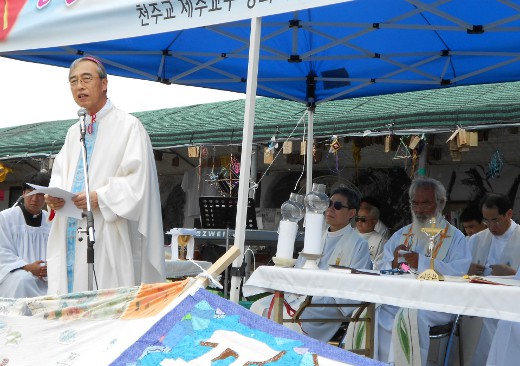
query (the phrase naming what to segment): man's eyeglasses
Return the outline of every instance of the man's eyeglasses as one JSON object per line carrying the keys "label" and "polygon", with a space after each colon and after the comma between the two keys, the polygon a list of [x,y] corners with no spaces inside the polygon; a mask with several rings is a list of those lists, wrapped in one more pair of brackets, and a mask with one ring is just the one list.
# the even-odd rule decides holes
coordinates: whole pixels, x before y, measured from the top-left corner
{"label": "man's eyeglasses", "polygon": [[334,202],[330,200],[329,202],[329,206],[327,207],[334,207],[335,210],[341,210],[343,208],[347,208],[351,209],[349,208],[351,207],[343,205],[343,203],[339,201],[334,201]]}
{"label": "man's eyeglasses", "polygon": [[361,216],[357,216],[356,214],[355,218],[355,222],[361,222],[363,223],[367,221],[368,219],[367,217]]}
{"label": "man's eyeglasses", "polygon": [[411,200],[410,203],[411,207],[414,208],[421,208],[427,210],[433,209],[434,203],[428,201],[424,202],[419,202]]}
{"label": "man's eyeglasses", "polygon": [[501,223],[501,217],[495,217],[497,218],[489,219],[483,219],[482,222],[483,223],[487,226],[495,226]]}
{"label": "man's eyeglasses", "polygon": [[91,83],[96,77],[96,76],[89,75],[85,75],[78,78],[74,78],[69,80],[69,82],[71,87],[76,87],[81,82],[82,85],[86,85]]}

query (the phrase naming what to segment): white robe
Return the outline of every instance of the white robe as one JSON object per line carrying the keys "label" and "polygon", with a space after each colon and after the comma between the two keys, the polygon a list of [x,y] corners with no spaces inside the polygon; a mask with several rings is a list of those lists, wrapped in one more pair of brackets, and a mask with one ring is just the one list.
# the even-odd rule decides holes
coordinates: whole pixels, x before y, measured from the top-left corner
{"label": "white robe", "polygon": [[373,269],[379,269],[380,263],[383,257],[384,251],[383,252],[384,246],[387,240],[381,234],[374,230],[374,231],[367,233],[359,233],[366,241],[367,239],[371,260],[373,265]]}
{"label": "white robe", "polygon": [[[165,281],[164,239],[162,224],[159,189],[156,168],[149,136],[138,119],[114,107],[107,100],[107,113],[96,120],[97,136],[89,164],[90,192],[97,191],[99,208],[93,210],[95,231],[94,258],[94,270],[98,288],[103,289]],[[49,294],[62,294],[68,292],[68,284],[66,254],[66,244],[67,218],[57,214],[52,223],[48,247],[48,270]],[[81,150],[79,125],[75,123],[68,131],[64,145],[54,161],[50,185],[71,190]],[[86,238],[82,242],[76,241],[72,293],[88,290],[88,270],[86,254],[87,242]],[[86,228],[86,219],[77,224],[81,227]],[[92,286],[96,289],[96,281]]]}
{"label": "white robe", "polygon": [[[496,331],[493,337],[487,360],[486,366],[503,366],[518,365],[520,358],[520,323],[511,321],[499,320],[497,324]],[[515,279],[520,280],[520,268],[518,268]]]}
{"label": "white robe", "polygon": [[381,234],[384,239],[387,240],[389,239],[391,235],[390,231],[386,225],[379,219],[374,228],[374,229],[377,233]]}
{"label": "white robe", "polygon": [[[491,275],[491,270],[490,265],[499,264],[506,264],[515,268],[520,264],[519,248],[520,226],[511,220],[511,226],[502,236],[495,236],[487,229],[472,236],[469,240],[469,244],[473,254],[473,262],[485,265],[484,276]],[[483,318],[479,339],[470,363],[471,366],[485,366],[493,338],[497,328],[498,319]],[[520,344],[516,344],[518,348]]]}
{"label": "white robe", "polygon": [[32,297],[46,295],[47,291],[47,283],[28,272],[19,268],[36,261],[46,259],[47,245],[47,239],[49,234],[50,226],[47,219],[48,215],[46,211],[42,211],[42,222],[40,227],[34,227],[27,225],[22,211],[20,207],[13,207],[0,212],[0,297],[17,298]]}
{"label": "white robe", "polygon": [[[367,241],[361,237],[360,234],[349,225],[335,232],[327,232],[323,238],[323,255],[319,260],[318,267],[322,270],[328,270],[329,264],[336,264],[350,267],[358,269],[371,269],[371,264]],[[327,343],[340,327],[341,322],[329,322],[325,323],[317,322],[301,322],[302,328],[307,335]],[[318,318],[336,318],[347,317],[357,308],[353,307],[345,307],[341,308],[335,307],[328,308],[324,307],[306,308],[302,314],[301,319]],[[252,311],[263,316],[267,316],[269,306],[271,302],[272,296],[268,296],[255,302],[251,308]],[[328,297],[313,297],[312,304],[354,303],[358,302]],[[289,294],[286,299],[296,311],[306,296],[295,296]],[[290,323],[284,323],[288,327],[298,331],[300,329],[295,327]],[[300,257],[295,267],[301,266],[304,263]],[[284,307],[284,319],[290,318]]]}
{"label": "white robe", "polygon": [[[447,275],[461,276],[467,273],[471,260],[471,252],[467,241],[464,235],[458,229],[451,227],[452,234],[447,248],[448,241],[445,240],[439,252],[446,253],[442,259],[435,259],[435,268],[440,274]],[[394,323],[394,318],[399,308],[388,305],[381,305],[378,309],[378,327],[377,331],[378,337],[378,351],[376,354],[376,358],[384,362],[393,361],[390,351],[392,347],[391,337]],[[417,319],[418,323],[419,340],[422,363],[425,366],[429,347],[429,327],[448,323],[455,316],[452,314],[419,310]],[[381,269],[392,269],[393,253],[395,249],[401,242],[401,236],[409,231],[410,225],[407,225],[395,233],[388,241],[385,245],[383,259],[381,263]],[[419,238],[413,250],[419,253],[418,272],[420,273],[429,268],[430,258],[425,256],[428,245],[428,237],[425,235]],[[445,227],[447,221],[443,220],[438,226]]]}

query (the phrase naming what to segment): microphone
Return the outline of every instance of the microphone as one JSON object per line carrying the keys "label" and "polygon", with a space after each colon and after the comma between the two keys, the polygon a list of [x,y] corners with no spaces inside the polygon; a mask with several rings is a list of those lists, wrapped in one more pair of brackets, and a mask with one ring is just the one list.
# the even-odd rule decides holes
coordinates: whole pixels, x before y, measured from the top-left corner
{"label": "microphone", "polygon": [[85,123],[85,117],[87,113],[85,108],[80,108],[77,113],[79,118],[80,126],[80,130],[82,135],[86,134],[85,133],[86,128]]}

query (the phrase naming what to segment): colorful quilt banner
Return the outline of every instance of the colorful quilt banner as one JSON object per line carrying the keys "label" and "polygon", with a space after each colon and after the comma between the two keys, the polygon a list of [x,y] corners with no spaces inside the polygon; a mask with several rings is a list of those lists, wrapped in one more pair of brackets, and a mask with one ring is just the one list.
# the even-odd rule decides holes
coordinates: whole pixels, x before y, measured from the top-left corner
{"label": "colorful quilt banner", "polygon": [[228,366],[235,365],[332,365],[376,366],[378,362],[314,340],[257,315],[239,305],[229,301],[200,288],[187,288],[189,281],[71,294],[58,297],[43,297],[32,299],[0,299],[0,364],[5,366],[20,365],[50,365],[69,366],[88,365],[161,366],[180,365]]}

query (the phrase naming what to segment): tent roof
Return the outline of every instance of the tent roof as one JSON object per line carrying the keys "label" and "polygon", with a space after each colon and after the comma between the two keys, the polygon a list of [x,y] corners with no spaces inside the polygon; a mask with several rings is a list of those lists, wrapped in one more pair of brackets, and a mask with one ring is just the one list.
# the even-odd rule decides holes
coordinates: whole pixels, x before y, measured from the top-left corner
{"label": "tent roof", "polygon": [[94,55],[103,61],[109,74],[127,77],[241,92],[245,92],[248,66],[251,17],[263,17],[259,55],[257,95],[310,103],[349,98],[437,88],[449,85],[463,85],[519,81],[520,7],[512,1],[496,0],[422,0],[363,0],[237,1],[220,4],[219,10],[197,6],[190,11],[180,4],[167,1],[147,5],[137,1],[115,0],[108,2],[80,2],[66,9],[62,1],[48,2],[39,10],[33,2],[27,2],[19,14],[7,12],[7,29],[0,33],[0,56],[66,67],[79,55]]}
{"label": "tent roof", "polygon": [[[314,118],[315,137],[327,137],[331,135],[362,135],[368,129],[373,134],[387,134],[391,129],[395,134],[438,133],[454,130],[458,125],[468,128],[493,128],[520,123],[520,82],[510,82],[412,92],[328,102],[318,105]],[[204,145],[241,144],[245,100],[230,101],[132,113],[142,121],[149,134],[155,150],[197,144]],[[28,156],[45,156],[59,152],[68,127],[75,123],[75,119],[40,123],[0,129],[0,159]],[[289,136],[305,112],[305,108],[299,103],[268,98],[258,98],[256,104],[256,117],[254,135],[254,142],[267,142],[277,131],[280,138]],[[300,123],[292,136],[297,139],[303,136],[303,123]]]}

